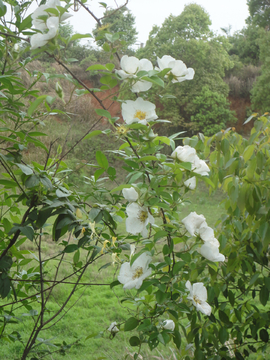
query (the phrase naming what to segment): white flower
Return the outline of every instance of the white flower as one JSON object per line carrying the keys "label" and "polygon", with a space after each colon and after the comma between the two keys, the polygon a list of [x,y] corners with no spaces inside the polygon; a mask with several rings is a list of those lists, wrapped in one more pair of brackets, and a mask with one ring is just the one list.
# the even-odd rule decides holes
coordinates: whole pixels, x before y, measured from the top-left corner
{"label": "white flower", "polygon": [[118,324],[116,322],[112,322],[108,329],[106,329],[112,333],[116,333],[120,331],[119,330],[116,325]]}
{"label": "white flower", "polygon": [[190,189],[193,190],[196,188],[196,177],[194,176],[188,179],[184,182],[184,185]]}
{"label": "white flower", "polygon": [[185,285],[188,290],[190,291],[190,295],[186,298],[192,300],[193,305],[195,306],[197,310],[202,312],[204,314],[210,316],[211,314],[211,309],[210,305],[206,302],[207,298],[207,291],[205,287],[201,282],[191,285],[190,281],[187,281]]}
{"label": "white flower", "polygon": [[192,80],[194,76],[194,69],[190,68],[187,68],[185,64],[180,60],[176,60],[172,57],[167,55],[164,55],[161,59],[157,57],[157,60],[160,70],[162,70],[166,68],[171,68],[171,71],[165,76],[168,77],[172,76],[172,83],[181,82],[187,80]]}
{"label": "white flower", "polygon": [[[219,253],[219,248],[220,247],[216,246],[216,243],[211,241],[206,241],[201,247],[198,251],[199,253],[207,259],[214,262],[219,262],[219,261],[223,262],[225,260],[225,256],[223,254]],[[217,241],[216,238],[215,240]]]}
{"label": "white flower", "polygon": [[[31,36],[30,41],[32,50],[45,45],[48,41],[56,36],[59,27],[59,23],[65,20],[71,16],[70,14],[66,13],[59,17],[55,16],[45,11],[50,8],[54,8],[57,9],[57,6],[61,6],[60,0],[49,0],[46,4],[41,6],[37,8],[31,16],[33,25],[37,30],[41,31],[41,33],[38,33]],[[46,16],[47,18],[46,20],[39,18],[42,16]]]}
{"label": "white flower", "polygon": [[163,323],[163,327],[164,329],[174,331],[175,327],[175,324],[173,320],[165,320]]}
{"label": "white flower", "polygon": [[205,161],[200,159],[197,155],[193,164],[192,169],[194,172],[199,174],[203,176],[207,176],[210,171],[210,170]]}
{"label": "white flower", "polygon": [[188,145],[183,145],[185,146],[179,146],[175,149],[171,155],[174,158],[176,158],[184,162],[189,162],[193,164],[197,155],[196,154],[196,150]]}
{"label": "white flower", "polygon": [[219,243],[217,239],[216,239],[214,234],[214,230],[208,226],[206,222],[204,223],[202,223],[202,224],[198,230],[197,233],[203,241],[207,242],[210,241],[214,244],[215,244],[215,246],[219,247]]}
{"label": "white flower", "polygon": [[151,275],[151,268],[148,268],[148,266],[151,261],[151,256],[146,253],[144,253],[138,257],[130,267],[130,262],[125,262],[125,263],[121,265],[120,272],[118,277],[118,281],[123,284],[124,284],[123,289],[130,289],[134,288],[139,289],[141,286],[145,278]]}
{"label": "white flower", "polygon": [[[153,70],[153,66],[151,62],[147,59],[142,59],[140,60],[135,57],[131,56],[132,57],[125,55],[121,58],[120,65],[122,69],[123,70],[116,70],[116,73],[124,80],[128,78],[134,79],[136,78],[136,74],[140,71],[148,71]],[[150,89],[152,85],[152,83],[147,81],[141,80],[143,81],[138,81],[133,84],[131,90],[134,92],[146,91]]]}
{"label": "white flower", "polygon": [[136,190],[132,187],[130,188],[124,188],[122,191],[124,197],[127,201],[132,202],[136,201],[138,198],[138,194]]}
{"label": "white flower", "polygon": [[131,244],[130,247],[130,260],[131,258],[135,253],[136,249],[136,246],[133,244]]}
{"label": "white flower", "polygon": [[191,212],[188,216],[183,219],[182,222],[185,226],[187,230],[190,234],[191,236],[195,236],[195,234],[198,234],[198,231],[202,224],[205,223],[205,218],[203,215],[199,215],[195,212]]}
{"label": "white flower", "polygon": [[135,235],[139,233],[144,237],[147,237],[148,233],[146,227],[149,223],[154,224],[154,219],[147,209],[147,208],[139,206],[137,203],[131,203],[126,207],[126,211],[128,215],[128,217],[126,220],[126,228],[127,232],[129,232]]}
{"label": "white flower", "polygon": [[134,101],[130,100],[126,100],[125,103],[122,103],[122,115],[124,120],[128,125],[136,122],[141,124],[146,125],[148,121],[152,121],[158,118],[155,111],[156,105],[148,101],[146,101],[139,97]]}

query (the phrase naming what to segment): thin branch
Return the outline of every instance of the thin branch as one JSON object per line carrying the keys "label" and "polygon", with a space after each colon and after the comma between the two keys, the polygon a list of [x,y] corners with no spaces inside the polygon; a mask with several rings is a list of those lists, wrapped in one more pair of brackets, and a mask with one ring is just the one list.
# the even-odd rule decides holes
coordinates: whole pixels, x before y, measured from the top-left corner
{"label": "thin branch", "polygon": [[83,2],[79,0],[76,0],[88,13],[92,16],[99,25],[100,27],[101,25],[101,23],[99,18],[97,18]]}
{"label": "thin branch", "polygon": [[122,5],[109,14],[104,16],[99,19],[100,20],[104,19],[104,18],[112,16],[114,14],[122,8],[126,6],[127,5],[129,0],[125,0],[127,1]]}

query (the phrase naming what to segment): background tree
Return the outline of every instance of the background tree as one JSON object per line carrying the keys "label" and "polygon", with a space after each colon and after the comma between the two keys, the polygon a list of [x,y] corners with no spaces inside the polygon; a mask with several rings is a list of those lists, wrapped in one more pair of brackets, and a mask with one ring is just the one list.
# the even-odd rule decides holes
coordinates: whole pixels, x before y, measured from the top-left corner
{"label": "background tree", "polygon": [[254,85],[251,91],[251,97],[253,109],[256,111],[265,112],[270,110],[270,70],[269,72],[270,66],[270,52],[269,48],[270,40],[270,35],[268,31],[264,31],[264,35],[259,39],[260,57],[260,61],[262,62],[261,73]]}
{"label": "background tree", "polygon": [[97,44],[102,47],[105,41],[103,36],[105,32],[116,33],[120,32],[120,38],[119,36],[120,41],[125,41],[125,45],[124,48],[128,48],[136,43],[138,33],[135,27],[135,17],[127,7],[121,7],[116,13],[115,10],[107,9],[104,14],[104,18],[101,21],[103,27],[96,26],[94,32],[98,39]]}
{"label": "background tree", "polygon": [[[161,27],[154,26],[145,47],[137,51],[137,55],[141,58],[148,58],[154,61],[156,56],[161,57],[166,54],[182,60],[188,67],[192,67],[195,71],[195,75],[192,83],[187,81],[176,86],[173,92],[177,98],[169,100],[166,98],[154,99],[161,103],[161,116],[170,120],[181,129],[192,129],[191,120],[198,108],[194,101],[195,98],[202,95],[204,86],[208,86],[208,91],[219,94],[225,98],[228,96],[228,85],[222,80],[225,75],[225,70],[233,66],[233,64],[228,53],[230,46],[228,39],[223,36],[216,36],[210,30],[211,21],[208,14],[200,5],[194,4],[190,4],[185,7],[182,13],[178,16],[170,15],[164,22]],[[172,92],[169,85],[168,92]],[[152,98],[156,97],[153,91]]]}
{"label": "background tree", "polygon": [[247,0],[247,3],[249,8],[250,16],[248,19],[248,21],[258,25],[262,27],[269,27],[270,21],[270,1],[268,0]]}

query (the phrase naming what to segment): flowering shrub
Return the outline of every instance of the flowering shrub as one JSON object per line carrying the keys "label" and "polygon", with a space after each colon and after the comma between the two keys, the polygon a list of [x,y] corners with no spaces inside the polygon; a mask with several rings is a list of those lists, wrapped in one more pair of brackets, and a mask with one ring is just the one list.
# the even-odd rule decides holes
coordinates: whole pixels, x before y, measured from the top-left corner
{"label": "flowering shrub", "polygon": [[[269,120],[266,116],[257,121],[249,141],[228,130],[206,139],[203,135],[184,139],[184,145],[175,147],[176,134],[168,137],[156,134],[155,124],[165,122],[157,118],[154,104],[147,101],[147,92],[153,85],[158,93],[169,81],[180,87],[183,80],[193,80],[194,70],[168,55],[156,60],[160,68],[154,68],[149,60],[124,55],[120,62],[120,69],[114,70],[114,64],[94,64],[87,69],[104,72],[101,78],[102,89],[112,89],[121,81],[135,93],[144,92],[144,97],[122,101],[122,113],[125,125],[111,115],[97,95],[71,72],[67,78],[76,88],[79,84],[85,88],[76,89],[79,97],[89,92],[101,105],[95,112],[100,116],[95,125],[104,117],[111,127],[103,133],[113,132],[123,143],[113,152],[121,159],[126,175],[125,181],[115,187],[116,170],[110,166],[106,154],[99,149],[96,153],[97,163],[92,177],[88,179],[87,193],[78,192],[65,181],[69,170],[64,161],[66,154],[60,149],[56,157],[51,156],[51,148],[47,149],[43,142],[37,139],[42,133],[29,130],[29,124],[35,128],[41,118],[55,112],[51,107],[53,99],[29,90],[34,86],[36,79],[28,89],[18,80],[16,72],[11,66],[1,87],[4,115],[16,118],[13,129],[6,120],[5,136],[1,136],[6,145],[2,150],[0,162],[4,170],[1,194],[2,208],[7,209],[1,219],[0,294],[4,304],[0,310],[2,325],[0,339],[15,338],[8,320],[15,318],[21,306],[33,317],[33,325],[20,359],[36,359],[52,355],[37,345],[41,331],[54,325],[65,312],[65,308],[80,284],[85,271],[106,254],[110,254],[113,260],[104,266],[119,266],[118,274],[109,287],[121,286],[128,294],[121,302],[132,300],[132,310],[126,313],[124,323],[113,322],[97,335],[115,338],[122,331],[137,331],[129,340],[130,345],[138,348],[133,359],[138,358],[142,347],[146,345],[151,349],[173,342],[181,357],[189,360],[191,355],[196,359],[242,359],[252,352],[264,352],[269,339],[269,314],[258,309],[253,300],[257,298],[263,307],[267,304],[269,296],[268,248],[269,244]],[[227,216],[222,222],[221,229],[215,230],[208,226],[205,217],[194,212],[183,218],[181,211],[185,198],[199,179],[212,189],[222,185],[229,196],[226,202]],[[66,8],[62,8],[57,1],[49,1],[32,14],[33,24],[41,33],[33,34],[30,42],[35,54],[44,50],[39,48],[52,42],[57,49],[57,31],[59,22],[66,18]],[[54,288],[71,277],[75,279],[65,302],[53,313],[46,306]],[[29,143],[44,150],[47,156],[44,164],[25,162],[23,151]],[[44,259],[42,249],[46,236],[50,236],[60,251],[52,258]],[[38,266],[28,267],[28,259],[19,247],[30,240],[33,245]],[[113,42],[118,40],[118,35],[107,33],[103,48],[113,56],[117,51]],[[58,272],[67,254],[72,254],[70,273],[59,281]],[[81,141],[90,139],[103,132],[91,126]],[[56,271],[50,279],[45,266],[52,261],[57,261]],[[28,22],[18,22],[16,31],[28,34]],[[46,51],[68,71],[68,66],[52,53],[49,45]],[[64,355],[67,345],[55,343],[56,350]],[[26,106],[21,99],[28,99],[32,96],[27,112],[19,111]],[[105,187],[103,175],[112,182]],[[41,112],[39,106],[44,103],[46,112]],[[125,223],[124,231],[118,224],[121,220]],[[164,150],[167,145],[171,149],[168,156]],[[124,250],[131,250],[130,256],[125,255]],[[20,342],[20,333],[15,340]],[[76,39],[85,36],[77,34]]]}

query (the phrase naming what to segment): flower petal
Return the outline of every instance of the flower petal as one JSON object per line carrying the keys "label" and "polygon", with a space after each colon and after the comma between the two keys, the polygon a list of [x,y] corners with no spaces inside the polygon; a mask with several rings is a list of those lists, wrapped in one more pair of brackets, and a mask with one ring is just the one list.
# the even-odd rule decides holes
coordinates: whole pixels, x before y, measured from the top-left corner
{"label": "flower petal", "polygon": [[138,194],[136,190],[132,187],[130,188],[124,188],[122,191],[124,197],[127,201],[132,202],[137,201],[138,197]]}

